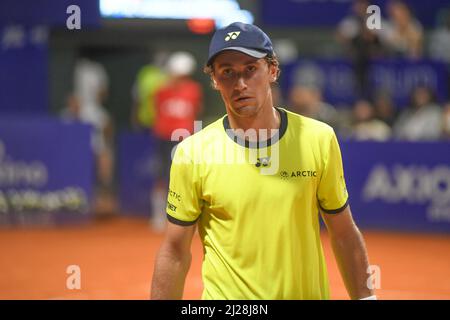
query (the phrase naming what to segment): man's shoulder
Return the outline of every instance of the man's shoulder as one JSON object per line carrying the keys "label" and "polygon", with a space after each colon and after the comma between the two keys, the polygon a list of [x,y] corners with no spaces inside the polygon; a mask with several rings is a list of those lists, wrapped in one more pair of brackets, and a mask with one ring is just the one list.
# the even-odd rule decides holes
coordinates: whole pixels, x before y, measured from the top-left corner
{"label": "man's shoulder", "polygon": [[288,110],[284,109],[288,116],[288,122],[290,127],[294,130],[299,130],[304,134],[325,135],[325,136],[334,134],[334,129],[329,125],[321,121],[308,117],[304,116]]}

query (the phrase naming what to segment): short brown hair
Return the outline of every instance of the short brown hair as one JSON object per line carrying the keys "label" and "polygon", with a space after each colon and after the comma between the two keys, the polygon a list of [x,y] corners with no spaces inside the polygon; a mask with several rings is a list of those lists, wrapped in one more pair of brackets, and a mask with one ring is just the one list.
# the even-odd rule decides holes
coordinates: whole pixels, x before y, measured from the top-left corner
{"label": "short brown hair", "polygon": [[[268,55],[263,58],[268,64],[270,66],[275,66],[277,70],[276,77],[276,79],[278,79],[280,75],[281,72],[280,65],[278,58],[275,53],[272,55]],[[211,64],[207,65],[204,66],[203,71],[204,73],[209,75],[212,78],[214,71],[213,66],[214,60]]]}

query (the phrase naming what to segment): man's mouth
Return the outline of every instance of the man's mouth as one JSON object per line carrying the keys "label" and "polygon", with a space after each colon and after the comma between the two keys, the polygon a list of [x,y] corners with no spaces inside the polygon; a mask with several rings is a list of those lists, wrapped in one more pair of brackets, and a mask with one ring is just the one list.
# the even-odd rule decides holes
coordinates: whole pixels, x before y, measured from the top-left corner
{"label": "man's mouth", "polygon": [[244,102],[249,100],[253,98],[249,96],[243,96],[241,97],[235,98],[234,101],[237,102]]}

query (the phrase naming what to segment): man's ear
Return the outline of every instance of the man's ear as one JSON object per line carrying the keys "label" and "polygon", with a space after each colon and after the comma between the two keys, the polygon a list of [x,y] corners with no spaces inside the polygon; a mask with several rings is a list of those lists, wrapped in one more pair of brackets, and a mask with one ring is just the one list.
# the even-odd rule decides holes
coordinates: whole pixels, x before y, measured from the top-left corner
{"label": "man's ear", "polygon": [[218,90],[218,86],[216,81],[213,76],[211,77],[213,88],[217,90]]}
{"label": "man's ear", "polygon": [[269,66],[270,74],[270,82],[273,83],[277,81],[278,70],[276,66],[272,65]]}

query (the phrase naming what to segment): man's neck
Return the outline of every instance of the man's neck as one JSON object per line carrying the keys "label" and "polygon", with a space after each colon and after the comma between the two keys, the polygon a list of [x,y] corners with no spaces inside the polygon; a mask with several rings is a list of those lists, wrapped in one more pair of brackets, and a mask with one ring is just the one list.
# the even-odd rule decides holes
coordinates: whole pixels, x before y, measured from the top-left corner
{"label": "man's neck", "polygon": [[228,116],[230,128],[236,131],[236,133],[239,137],[239,131],[255,130],[257,135],[257,139],[260,140],[260,133],[265,132],[261,138],[262,139],[271,137],[275,134],[270,130],[279,130],[281,123],[281,117],[278,111],[272,106],[261,108],[258,113],[251,117],[240,117],[235,115],[231,112],[228,112]]}

